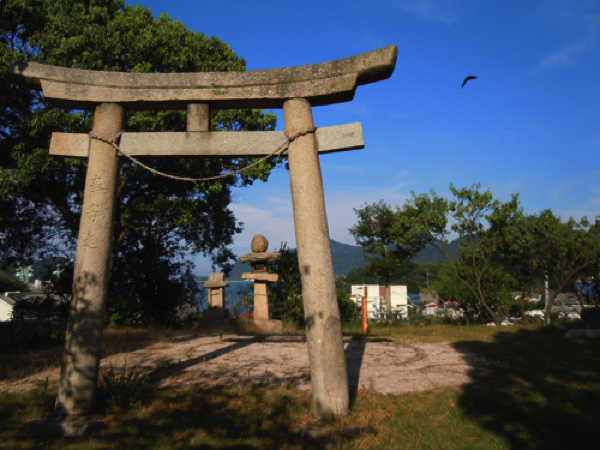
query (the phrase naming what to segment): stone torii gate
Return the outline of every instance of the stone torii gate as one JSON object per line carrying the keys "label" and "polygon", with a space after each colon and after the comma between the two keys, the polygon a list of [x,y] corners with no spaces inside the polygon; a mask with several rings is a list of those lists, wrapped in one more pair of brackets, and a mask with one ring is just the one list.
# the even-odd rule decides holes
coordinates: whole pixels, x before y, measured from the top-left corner
{"label": "stone torii gate", "polygon": [[[158,74],[101,72],[57,67],[19,61],[9,65],[9,73],[31,88],[43,91],[43,95],[57,107],[95,110],[93,134],[111,142],[123,131],[126,110],[160,110],[187,109],[187,133],[121,133],[119,147],[127,155],[206,157],[242,157],[267,155],[287,139],[283,132],[210,132],[210,109],[251,108],[283,108],[287,136],[313,130],[312,107],[351,101],[358,86],[390,78],[395,68],[398,47],[392,46],[348,58],[311,65],[245,72],[215,72]],[[346,362],[343,345],[319,158],[319,154],[365,148],[360,122],[346,125],[323,128],[299,137],[289,143],[286,153],[288,157],[297,249],[300,267],[313,395],[313,412],[316,419],[347,413],[349,401]],[[74,274],[73,299],[69,317],[65,349],[55,413],[74,415],[94,412],[108,282],[108,270],[112,244],[115,200],[119,169],[119,157],[112,145],[86,134],[53,133],[50,148],[50,155],[89,158]]]}

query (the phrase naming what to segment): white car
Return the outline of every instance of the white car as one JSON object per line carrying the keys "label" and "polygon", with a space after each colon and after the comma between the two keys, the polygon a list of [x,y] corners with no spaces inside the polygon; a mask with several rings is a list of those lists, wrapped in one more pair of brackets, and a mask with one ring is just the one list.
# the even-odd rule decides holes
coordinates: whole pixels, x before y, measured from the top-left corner
{"label": "white car", "polygon": [[581,318],[580,314],[579,314],[576,312],[570,311],[572,312],[560,312],[559,314],[559,318],[567,318],[576,320]]}
{"label": "white car", "polygon": [[529,311],[525,312],[525,315],[532,317],[537,317],[544,318],[545,316],[545,315],[544,311],[540,310],[531,310],[533,311]]}

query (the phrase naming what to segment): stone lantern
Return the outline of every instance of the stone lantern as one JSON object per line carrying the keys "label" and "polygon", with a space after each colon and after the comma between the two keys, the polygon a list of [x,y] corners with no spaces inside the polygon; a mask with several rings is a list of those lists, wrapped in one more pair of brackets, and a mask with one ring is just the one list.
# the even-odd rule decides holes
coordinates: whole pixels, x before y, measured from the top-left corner
{"label": "stone lantern", "polygon": [[[253,319],[261,325],[280,325],[279,320],[277,324],[272,324],[269,302],[270,287],[269,284],[278,280],[278,275],[268,273],[268,262],[280,259],[282,253],[265,252],[268,248],[268,240],[262,235],[258,234],[253,237],[251,246],[252,252],[244,255],[239,258],[240,262],[244,263],[251,262],[251,273],[246,273],[242,274],[242,279],[254,280],[254,308]],[[273,329],[273,326],[268,327]]]}
{"label": "stone lantern", "polygon": [[208,289],[208,298],[209,308],[204,312],[203,316],[204,320],[215,320],[226,319],[229,317],[229,313],[228,309],[224,308],[225,300],[225,287],[229,287],[229,283],[225,282],[223,278],[223,273],[209,274],[209,280],[203,284],[203,287]]}

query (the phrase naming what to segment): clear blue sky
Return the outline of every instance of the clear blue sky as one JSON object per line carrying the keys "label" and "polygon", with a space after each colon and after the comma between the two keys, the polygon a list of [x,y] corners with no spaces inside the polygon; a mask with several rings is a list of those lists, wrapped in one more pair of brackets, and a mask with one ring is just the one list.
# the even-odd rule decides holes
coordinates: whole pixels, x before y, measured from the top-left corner
{"label": "clear blue sky", "polygon": [[[382,199],[393,205],[401,205],[411,192],[422,193],[434,189],[440,195],[449,195],[449,183],[461,188],[479,182],[502,200],[508,200],[511,193],[520,193],[523,209],[532,214],[548,208],[564,218],[600,215],[600,2],[571,0],[538,2],[445,0],[403,1],[236,1],[218,2],[141,0],[134,2],[150,8],[156,17],[164,12],[193,30],[226,42],[240,56],[247,60],[247,70],[251,70],[310,64],[342,58],[394,44],[399,48],[396,70],[389,80],[358,88],[354,102],[313,109],[316,127],[362,121],[366,149],[322,156],[321,161],[331,238],[346,243],[355,244],[347,229],[357,221],[353,209]],[[288,172],[281,169],[267,182],[236,190],[236,202],[232,207],[239,221],[246,223],[244,232],[237,237],[233,249],[238,255],[248,252],[250,240],[256,232],[266,235],[274,251],[282,240],[295,247]],[[207,260],[199,258],[196,272],[204,274],[211,270]],[[275,110],[280,131],[284,127],[282,110]],[[461,89],[461,82],[468,75],[479,76]]]}

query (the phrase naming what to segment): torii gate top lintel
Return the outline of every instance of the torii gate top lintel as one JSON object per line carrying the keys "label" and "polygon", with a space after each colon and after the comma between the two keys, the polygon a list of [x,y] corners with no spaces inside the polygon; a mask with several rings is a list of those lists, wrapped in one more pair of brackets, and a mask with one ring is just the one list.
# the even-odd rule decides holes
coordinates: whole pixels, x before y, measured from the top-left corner
{"label": "torii gate top lintel", "polygon": [[292,98],[307,98],[313,107],[349,101],[353,99],[357,86],[388,79],[394,71],[398,50],[396,45],[342,59],[309,65],[262,70],[237,72],[151,73],[111,72],[75,69],[14,60],[9,66],[8,73],[25,81],[31,88],[43,91],[44,96],[57,106],[76,109],[93,109],[101,103],[117,103],[129,110],[150,110],[185,109],[189,103],[207,103],[214,109],[249,108],[281,108],[285,101]]}

